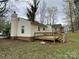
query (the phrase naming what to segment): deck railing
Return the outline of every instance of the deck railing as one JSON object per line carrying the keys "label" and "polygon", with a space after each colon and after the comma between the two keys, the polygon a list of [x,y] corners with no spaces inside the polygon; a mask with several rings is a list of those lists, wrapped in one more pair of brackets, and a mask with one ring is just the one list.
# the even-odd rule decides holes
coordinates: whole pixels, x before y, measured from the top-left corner
{"label": "deck railing", "polygon": [[61,33],[55,32],[36,32],[35,31],[34,36],[52,36],[61,35]]}

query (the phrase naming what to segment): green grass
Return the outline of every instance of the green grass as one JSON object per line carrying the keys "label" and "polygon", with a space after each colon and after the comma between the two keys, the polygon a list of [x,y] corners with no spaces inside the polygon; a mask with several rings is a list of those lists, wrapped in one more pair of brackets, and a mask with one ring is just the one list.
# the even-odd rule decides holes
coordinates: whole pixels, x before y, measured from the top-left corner
{"label": "green grass", "polygon": [[28,42],[13,40],[0,40],[0,59],[79,59],[79,33],[75,33],[71,34],[69,32],[68,37],[68,42],[63,44],[61,43],[55,43],[57,44],[49,43],[44,44],[46,45],[41,45],[39,41],[32,42]]}

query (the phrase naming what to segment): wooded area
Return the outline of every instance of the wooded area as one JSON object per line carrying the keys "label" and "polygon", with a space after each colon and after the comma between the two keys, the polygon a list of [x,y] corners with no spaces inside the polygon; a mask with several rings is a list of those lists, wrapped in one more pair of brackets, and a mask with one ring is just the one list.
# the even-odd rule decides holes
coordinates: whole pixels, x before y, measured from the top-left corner
{"label": "wooded area", "polygon": [[79,7],[78,4],[79,2],[75,0],[65,0],[66,6],[65,4],[66,7],[65,8],[66,12],[65,12],[67,16],[66,17],[67,23],[71,25],[70,26],[72,32],[77,31],[79,30],[79,9],[78,11]]}

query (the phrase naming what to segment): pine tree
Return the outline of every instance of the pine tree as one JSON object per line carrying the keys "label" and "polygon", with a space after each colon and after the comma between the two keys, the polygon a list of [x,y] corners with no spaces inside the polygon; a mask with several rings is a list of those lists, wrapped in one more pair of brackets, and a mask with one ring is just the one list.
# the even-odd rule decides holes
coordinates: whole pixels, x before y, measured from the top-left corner
{"label": "pine tree", "polygon": [[29,4],[31,8],[27,8],[28,14],[27,12],[27,16],[29,20],[29,21],[33,21],[34,23],[36,14],[38,8],[39,2],[38,0],[33,0],[33,4],[29,3],[31,4]]}

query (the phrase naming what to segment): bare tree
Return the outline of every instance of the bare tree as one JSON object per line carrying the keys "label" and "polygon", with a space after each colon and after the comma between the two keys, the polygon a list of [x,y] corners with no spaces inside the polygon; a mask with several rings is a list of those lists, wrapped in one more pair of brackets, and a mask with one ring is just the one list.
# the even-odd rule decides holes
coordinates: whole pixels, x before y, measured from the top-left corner
{"label": "bare tree", "polygon": [[55,24],[57,13],[58,10],[57,7],[53,6],[55,7],[48,7],[48,13],[50,21],[50,25],[51,25]]}
{"label": "bare tree", "polygon": [[72,5],[71,1],[68,1],[69,3],[70,14],[71,24],[71,31],[74,32],[74,28],[73,21],[72,16],[73,18],[72,11],[73,13],[72,9]]}
{"label": "bare tree", "polygon": [[4,31],[3,30],[5,26],[5,19],[2,17],[0,17],[0,31]]}
{"label": "bare tree", "polygon": [[75,8],[75,15],[76,17],[75,22],[77,29],[75,30],[79,30],[79,0],[74,0]]}
{"label": "bare tree", "polygon": [[[73,23],[75,19],[74,12],[74,7],[73,0],[65,0],[66,6],[64,10],[65,10],[65,12],[68,23],[70,23],[71,31],[74,32],[74,24]],[[68,22],[68,20],[69,20],[69,21]]]}
{"label": "bare tree", "polygon": [[42,4],[40,6],[40,22],[43,23],[44,23],[45,19],[46,10],[47,6],[46,7],[46,2],[43,0]]}
{"label": "bare tree", "polygon": [[5,13],[7,10],[6,9],[6,5],[8,0],[0,0],[0,17],[2,17]]}
{"label": "bare tree", "polygon": [[4,28],[5,24],[4,15],[7,11],[6,6],[8,0],[0,0],[0,30],[1,32]]}

